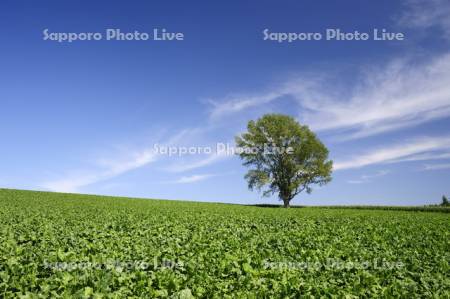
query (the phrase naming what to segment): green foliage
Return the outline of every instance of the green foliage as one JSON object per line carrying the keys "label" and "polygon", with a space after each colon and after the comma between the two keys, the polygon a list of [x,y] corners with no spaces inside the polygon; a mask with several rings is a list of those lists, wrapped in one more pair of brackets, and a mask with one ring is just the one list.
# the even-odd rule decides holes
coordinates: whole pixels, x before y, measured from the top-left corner
{"label": "green foliage", "polygon": [[297,195],[303,191],[310,193],[314,184],[323,185],[331,181],[332,161],[328,160],[328,150],[308,127],[300,125],[295,119],[287,115],[275,114],[268,114],[255,121],[250,121],[247,127],[248,131],[236,137],[236,145],[242,150],[239,154],[245,166],[254,167],[249,170],[246,176],[250,189],[256,189],[261,190],[268,187],[262,194],[268,196],[278,193],[279,198],[284,202],[285,207],[289,207],[289,202]]}
{"label": "green foliage", "polygon": [[444,206],[449,206],[450,204],[446,196],[444,195],[443,194],[442,201],[441,205]]}
{"label": "green foliage", "polygon": [[[374,210],[382,210],[401,211],[405,211],[428,212],[435,212],[450,213],[450,207],[448,206],[446,207],[438,205],[416,206],[378,206],[380,205],[375,206],[367,205],[368,206],[360,205],[336,205],[334,206],[308,206],[308,208],[325,209],[351,209]],[[265,207],[269,207],[276,208],[281,206],[273,204],[258,204],[253,206]],[[292,208],[303,208],[306,206],[298,206],[296,205]]]}
{"label": "green foliage", "polygon": [[[0,298],[245,298],[317,298],[321,297],[352,298],[394,297],[411,298],[447,298],[450,291],[449,266],[449,215],[444,213],[370,210],[305,208],[287,210],[235,205],[149,200],[9,190],[0,190]],[[332,269],[270,268],[267,263],[325,262],[330,258],[348,262],[355,261],[372,261],[403,262],[404,268]],[[106,263],[110,261],[146,261],[149,266],[145,268],[110,267],[106,269],[86,268],[56,270],[46,266],[53,263]]]}

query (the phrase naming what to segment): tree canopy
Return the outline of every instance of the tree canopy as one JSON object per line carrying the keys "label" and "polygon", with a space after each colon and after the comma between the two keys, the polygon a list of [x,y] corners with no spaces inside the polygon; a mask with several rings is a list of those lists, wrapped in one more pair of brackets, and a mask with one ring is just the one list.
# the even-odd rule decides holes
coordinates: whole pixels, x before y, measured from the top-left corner
{"label": "tree canopy", "polygon": [[249,121],[246,132],[236,137],[236,144],[239,150],[238,154],[243,161],[243,165],[250,168],[245,177],[251,190],[256,189],[263,192],[264,197],[278,193],[279,199],[283,201],[284,207],[288,207],[291,200],[301,192],[312,193],[312,185],[323,185],[331,181],[332,161],[328,159],[328,149],[307,126],[299,124],[293,117],[280,114],[267,114],[255,121]]}

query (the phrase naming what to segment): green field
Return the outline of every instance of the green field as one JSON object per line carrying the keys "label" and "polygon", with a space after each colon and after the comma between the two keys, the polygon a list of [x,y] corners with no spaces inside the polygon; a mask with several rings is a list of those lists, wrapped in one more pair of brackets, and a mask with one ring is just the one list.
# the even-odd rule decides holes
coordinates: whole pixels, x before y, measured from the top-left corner
{"label": "green field", "polygon": [[120,198],[9,190],[0,189],[0,297],[46,298],[50,297],[119,298],[131,297],[214,298],[297,298],[301,295],[308,297],[359,297],[450,298],[449,266],[450,252],[450,214],[437,212],[310,208],[284,209],[218,204]]}

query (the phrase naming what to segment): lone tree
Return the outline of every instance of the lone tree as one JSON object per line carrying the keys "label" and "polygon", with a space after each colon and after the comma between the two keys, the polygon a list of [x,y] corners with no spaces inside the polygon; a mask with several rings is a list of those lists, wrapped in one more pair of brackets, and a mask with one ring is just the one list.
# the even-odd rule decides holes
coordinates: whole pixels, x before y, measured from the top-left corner
{"label": "lone tree", "polygon": [[255,121],[249,121],[246,132],[236,137],[237,153],[243,161],[243,165],[251,167],[245,177],[248,182],[249,189],[263,191],[263,196],[268,196],[278,193],[279,199],[283,201],[284,207],[288,208],[291,200],[297,195],[303,191],[311,193],[313,184],[323,185],[331,181],[332,161],[328,159],[328,150],[312,131],[306,126],[300,124],[292,117],[280,114],[267,114]]}
{"label": "lone tree", "polygon": [[444,194],[442,197],[442,201],[441,205],[444,206],[449,206],[450,204],[446,196]]}

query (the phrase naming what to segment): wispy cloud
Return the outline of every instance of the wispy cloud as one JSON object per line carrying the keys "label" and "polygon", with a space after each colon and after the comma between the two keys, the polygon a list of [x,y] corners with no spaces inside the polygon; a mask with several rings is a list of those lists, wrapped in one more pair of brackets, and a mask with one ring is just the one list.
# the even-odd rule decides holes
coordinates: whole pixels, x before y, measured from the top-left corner
{"label": "wispy cloud", "polygon": [[179,173],[192,170],[200,168],[205,167],[218,162],[233,157],[232,155],[228,155],[224,152],[221,151],[221,152],[209,154],[205,158],[197,159],[194,160],[189,162],[177,162],[170,165],[165,168],[166,171]]}
{"label": "wispy cloud", "polygon": [[381,170],[373,174],[363,175],[359,178],[355,180],[349,180],[348,183],[353,184],[358,184],[367,183],[378,177],[384,176],[390,173],[390,171],[388,170]]}
{"label": "wispy cloud", "polygon": [[203,181],[212,177],[217,176],[213,174],[198,174],[196,175],[184,176],[170,183],[181,184],[193,183],[196,182]]}
{"label": "wispy cloud", "polygon": [[357,138],[413,126],[437,119],[450,116],[450,55],[445,55],[423,63],[414,63],[409,60],[395,60],[382,69],[369,69],[360,83],[355,85],[352,94],[347,100],[323,101],[318,101],[312,104],[301,103],[312,112],[303,113],[305,121],[318,130],[344,129],[349,131],[347,138]]}
{"label": "wispy cloud", "polygon": [[[450,136],[443,137],[429,137],[416,139],[409,142],[401,143],[386,147],[377,149],[360,155],[355,155],[347,160],[336,161],[334,164],[334,170],[340,170],[360,168],[365,166],[379,164],[396,163],[404,161],[414,161],[414,156],[417,155],[430,154],[434,152],[439,154],[443,154],[437,151],[444,151],[444,153],[450,152]],[[421,157],[423,160],[424,156]]]}
{"label": "wispy cloud", "polygon": [[267,93],[260,94],[254,95],[237,95],[229,96],[220,101],[212,100],[207,101],[214,107],[210,111],[209,117],[213,120],[228,116],[249,109],[253,107],[258,106],[269,103],[286,94],[283,90],[274,90]]}
{"label": "wispy cloud", "polygon": [[245,94],[245,93],[229,95],[222,99],[211,99],[207,101],[212,107],[209,111],[209,118],[212,120],[216,120],[227,117],[250,110],[250,109],[262,106],[282,99],[285,97],[296,97],[300,95],[308,94],[312,97],[324,96],[320,91],[321,89],[320,83],[325,79],[317,74],[309,74],[299,78],[297,77],[288,79],[287,81],[277,86],[270,88],[263,92],[250,94]]}
{"label": "wispy cloud", "polygon": [[[335,69],[324,69],[287,79],[284,83],[263,92],[231,96],[221,100],[212,101],[213,107],[210,112],[210,118],[215,119],[228,117],[287,98],[295,99],[298,104],[296,108],[300,121],[319,131],[332,131],[337,133],[339,140],[355,139],[415,126],[438,119],[450,117],[450,56],[448,50],[446,54],[436,55],[429,58],[405,57],[394,59],[384,65],[373,67],[365,67],[352,73],[359,74],[351,82],[341,82],[339,74],[335,74]],[[450,39],[450,2],[446,0],[405,0],[405,8],[397,21],[402,26],[427,29],[432,28],[439,28],[445,36]]]}
{"label": "wispy cloud", "polygon": [[[110,179],[155,162],[164,157],[154,150],[156,149],[152,146],[140,148],[131,148],[127,147],[126,150],[122,151],[118,154],[106,157],[98,157],[94,164],[86,169],[79,170],[71,170],[68,174],[64,175],[60,178],[49,180],[40,184],[41,187],[48,190],[62,192],[77,192],[80,188]],[[171,136],[164,142],[154,143],[164,146],[178,143],[184,139],[192,137],[192,131],[185,129]]]}
{"label": "wispy cloud", "polygon": [[446,38],[450,39],[450,2],[446,0],[405,0],[406,8],[403,14],[399,19],[400,24],[408,27],[428,29],[431,28],[437,28],[441,30]]}
{"label": "wispy cloud", "polygon": [[274,90],[257,96],[236,98],[216,104],[209,115],[214,118],[227,117],[234,113],[242,113],[253,107],[263,105],[287,97],[295,99],[298,104],[297,109],[300,121],[319,131],[335,131],[341,134],[341,139],[354,139],[414,126],[437,119],[450,116],[450,55],[443,55],[436,58],[420,63],[410,59],[396,59],[381,68],[377,67],[366,69],[354,82],[353,86],[345,88],[349,83],[340,83],[338,76],[331,78],[322,74],[313,74],[292,78]]}
{"label": "wispy cloud", "polygon": [[443,170],[450,169],[450,163],[445,163],[441,164],[428,164],[424,165],[423,171],[424,170]]}
{"label": "wispy cloud", "polygon": [[406,157],[404,157],[394,160],[394,162],[400,162],[415,161],[436,160],[450,159],[450,148],[447,152],[445,151],[431,152],[420,154],[416,154]]}
{"label": "wispy cloud", "polygon": [[116,160],[109,160],[99,159],[98,163],[99,167],[89,171],[85,170],[81,171],[77,171],[62,178],[42,183],[43,188],[53,191],[64,192],[77,192],[81,187],[89,185],[115,177],[127,172],[144,166],[157,160],[158,155],[153,152],[153,148],[149,149],[145,149],[140,152],[134,153],[129,157]]}
{"label": "wispy cloud", "polygon": [[[48,190],[62,192],[79,192],[81,188],[90,185],[108,180],[131,171],[145,166],[158,161],[164,161],[170,166],[164,166],[163,170],[168,172],[179,173],[201,168],[209,166],[213,164],[231,157],[224,151],[207,155],[200,158],[198,154],[190,159],[186,156],[169,156],[164,153],[158,152],[157,148],[182,147],[190,147],[196,144],[202,144],[206,137],[205,135],[210,128],[198,127],[183,130],[166,138],[165,142],[156,142],[146,147],[130,147],[122,148],[120,153],[99,157],[95,161],[92,165],[83,169],[74,169],[59,178],[46,181],[40,184],[40,187]],[[202,176],[184,177],[177,181],[171,182],[184,183],[198,181],[211,177],[213,175],[200,175]],[[169,165],[169,159],[173,161]]]}

